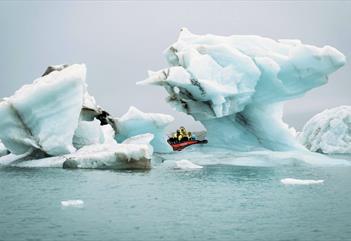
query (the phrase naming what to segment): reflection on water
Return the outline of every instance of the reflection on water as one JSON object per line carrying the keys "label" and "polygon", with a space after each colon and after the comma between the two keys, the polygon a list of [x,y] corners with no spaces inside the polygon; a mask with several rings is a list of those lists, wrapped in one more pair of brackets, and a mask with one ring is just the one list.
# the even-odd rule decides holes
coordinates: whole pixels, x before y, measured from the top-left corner
{"label": "reflection on water", "polygon": [[[162,163],[156,163],[152,170],[145,172],[85,170],[68,170],[49,168],[0,168],[0,240],[165,240],[324,240],[349,240],[351,236],[351,176],[349,167],[316,168],[303,166],[250,167],[218,165],[210,165],[198,170],[175,170]],[[325,183],[321,185],[303,186],[287,186],[280,183],[280,179],[289,177],[304,179],[324,179]],[[62,200],[82,200],[85,205],[80,208],[61,208]]]}

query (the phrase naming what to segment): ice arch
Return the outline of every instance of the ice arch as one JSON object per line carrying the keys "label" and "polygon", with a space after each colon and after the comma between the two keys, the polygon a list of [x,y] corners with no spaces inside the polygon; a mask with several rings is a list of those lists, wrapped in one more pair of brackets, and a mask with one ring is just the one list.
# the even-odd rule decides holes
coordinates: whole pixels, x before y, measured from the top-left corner
{"label": "ice arch", "polygon": [[177,41],[164,52],[170,67],[156,72],[149,72],[149,77],[138,84],[150,84],[163,86],[169,94],[167,101],[178,110],[186,113],[198,120],[205,126],[210,145],[222,146],[241,151],[247,151],[264,148],[272,150],[288,150],[305,149],[298,142],[289,129],[288,125],[282,121],[283,102],[290,99],[299,97],[308,91],[326,83],[329,75],[345,64],[345,56],[333,47],[327,46],[320,48],[314,46],[302,44],[299,40],[275,40],[257,36],[234,36],[196,35],[183,28]]}

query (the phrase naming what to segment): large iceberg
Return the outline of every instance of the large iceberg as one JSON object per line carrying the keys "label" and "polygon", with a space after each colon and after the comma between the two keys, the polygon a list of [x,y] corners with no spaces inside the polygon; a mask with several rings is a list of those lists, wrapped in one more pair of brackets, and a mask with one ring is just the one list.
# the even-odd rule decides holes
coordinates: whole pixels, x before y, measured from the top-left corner
{"label": "large iceberg", "polygon": [[151,133],[155,136],[151,143],[153,147],[155,152],[166,153],[173,151],[171,147],[167,141],[166,128],[170,123],[174,121],[173,117],[169,115],[154,113],[145,113],[132,106],[131,106],[126,114],[125,114],[120,118],[115,119],[117,133],[116,138],[119,143],[133,136],[147,133]]}
{"label": "large iceberg", "polygon": [[351,106],[340,106],[332,109],[328,109],[318,114],[313,117],[306,123],[298,137],[301,143],[308,149],[312,151],[317,152],[331,154],[351,154]]}
{"label": "large iceberg", "polygon": [[[67,158],[66,166],[74,166],[82,168],[144,169],[149,167],[153,149],[150,143],[154,135],[145,133],[155,132],[156,140],[154,144],[161,150],[166,151],[168,144],[163,142],[164,128],[173,118],[167,115],[143,113],[133,108],[124,117],[115,120],[109,113],[96,104],[95,99],[88,92],[85,80],[86,68],[84,64],[66,65],[50,66],[41,77],[37,79],[31,84],[23,86],[12,96],[0,101],[0,128],[4,131],[0,131],[0,156],[7,155],[10,151],[11,155],[0,160],[0,164],[4,165],[41,166],[62,166]],[[117,144],[116,137],[120,137],[122,144]],[[116,120],[120,121],[117,130]],[[140,133],[145,135],[135,137]],[[29,161],[38,158],[42,160]]]}
{"label": "large iceberg", "polygon": [[196,35],[191,33],[186,29],[182,29],[178,41],[170,46],[165,53],[170,67],[156,72],[149,72],[149,78],[138,83],[164,86],[169,94],[168,102],[178,110],[187,113],[202,123],[207,130],[208,145],[224,147],[240,151],[249,151],[263,149],[283,151],[290,150],[306,150],[303,146],[298,142],[287,125],[282,120],[283,101],[298,97],[310,90],[326,83],[329,75],[345,64],[345,56],[333,47],[327,46],[320,48],[303,44],[298,40],[281,40],[277,41],[267,38],[256,36],[234,36]]}
{"label": "large iceberg", "polygon": [[22,154],[36,150],[48,155],[58,155],[70,153],[75,151],[72,141],[75,131],[78,125],[79,116],[83,105],[85,91],[85,79],[86,69],[84,65],[72,65],[59,70],[55,70],[35,80],[32,84],[23,86],[12,96],[8,98],[4,98],[0,103],[0,138],[6,147],[14,154]]}
{"label": "large iceberg", "polygon": [[65,156],[65,160],[62,167],[66,168],[109,169],[139,169],[143,170],[151,168],[151,160],[153,152],[153,149],[150,143],[153,138],[153,134],[145,134],[143,135],[138,135],[126,140],[122,144],[112,143],[93,145],[83,147],[75,153]]}

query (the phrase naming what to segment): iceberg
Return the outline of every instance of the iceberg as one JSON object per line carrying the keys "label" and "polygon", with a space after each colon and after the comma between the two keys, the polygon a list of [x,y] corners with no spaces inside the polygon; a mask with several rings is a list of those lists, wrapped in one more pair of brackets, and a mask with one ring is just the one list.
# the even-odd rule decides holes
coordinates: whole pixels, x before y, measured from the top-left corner
{"label": "iceberg", "polygon": [[285,185],[308,185],[319,184],[323,184],[324,182],[324,180],[309,180],[290,178],[284,178],[286,179],[281,179],[281,183]]}
{"label": "iceberg", "polygon": [[117,141],[120,142],[124,141],[129,138],[138,135],[147,133],[151,133],[155,136],[151,143],[153,147],[155,152],[165,153],[172,152],[172,148],[167,141],[166,128],[170,123],[174,121],[173,117],[169,115],[154,113],[145,113],[139,110],[135,107],[131,106],[126,114],[119,118],[115,119],[117,135],[116,136]]}
{"label": "iceberg", "polygon": [[125,140],[122,144],[113,143],[107,144],[97,144],[83,147],[73,154],[65,156],[65,160],[63,163],[63,167],[72,169],[76,168],[95,169],[114,169],[123,170],[121,169],[136,170],[140,169],[145,170],[151,168],[151,161],[153,150],[150,143],[153,138],[153,134],[145,134],[143,135],[135,136],[130,139]]}
{"label": "iceberg", "polygon": [[[210,164],[259,165],[275,165],[280,162],[293,164],[302,160],[308,163],[327,163],[331,160],[319,154],[309,152],[307,149],[326,153],[349,153],[350,136],[349,131],[350,118],[345,116],[342,120],[336,115],[324,122],[324,118],[318,118],[321,128],[314,131],[314,121],[297,139],[295,130],[282,121],[283,102],[300,96],[308,91],[326,83],[329,75],[345,64],[345,56],[333,47],[327,46],[320,48],[304,44],[297,40],[274,40],[257,36],[234,36],[196,35],[191,33],[186,29],[182,29],[179,39],[166,50],[166,57],[170,67],[154,72],[149,72],[149,78],[138,83],[164,86],[169,95],[167,101],[175,108],[191,116],[202,123],[207,130],[207,138],[209,143],[204,150],[201,146],[187,148],[187,155],[173,152],[167,141],[166,128],[175,119],[170,115],[152,113],[145,113],[132,106],[121,118],[114,118],[105,110],[96,104],[95,98],[89,94],[85,80],[86,68],[84,64],[49,66],[45,73],[31,84],[23,86],[11,96],[0,101],[0,128],[5,131],[0,132],[0,155],[11,154],[0,159],[0,165],[25,166],[45,166],[70,168],[127,169],[149,169],[153,152],[160,153],[160,158],[168,158],[177,162],[180,167],[194,166],[183,160],[190,160],[198,164]],[[350,165],[344,159],[334,162],[341,165]]]}
{"label": "iceberg", "polygon": [[[150,144],[154,136],[148,132],[154,132],[157,138],[154,142],[156,148],[161,151],[167,151],[167,143],[164,136],[164,128],[172,121],[173,117],[160,114],[147,114],[133,108],[123,117],[115,120],[109,113],[96,104],[95,98],[88,93],[85,80],[86,68],[84,64],[76,64],[72,65],[65,65],[49,66],[43,75],[31,84],[21,87],[13,96],[3,99],[0,103],[0,128],[5,131],[0,132],[0,139],[4,142],[0,144],[0,156],[12,153],[7,157],[1,158],[0,164],[25,167],[39,167],[43,166],[73,168],[149,169],[153,148]],[[117,145],[116,134],[119,138],[123,143]],[[116,120],[119,121],[117,130]]]}
{"label": "iceberg", "polygon": [[32,84],[23,86],[13,96],[3,99],[0,103],[0,130],[0,138],[6,147],[13,153],[18,155],[30,152],[36,150],[48,155],[60,155],[70,153],[75,151],[72,140],[75,131],[77,127],[80,113],[83,103],[83,99],[85,92],[85,78],[86,70],[85,66],[76,64],[59,70],[55,70],[35,80]]}
{"label": "iceberg", "polygon": [[170,66],[157,72],[149,72],[149,77],[137,84],[147,84],[163,86],[169,94],[167,101],[177,110],[192,116],[196,120],[200,121],[207,130],[208,145],[227,148],[238,151],[254,151],[267,149],[276,151],[307,150],[295,138],[293,132],[282,119],[283,107],[283,102],[300,96],[312,89],[327,83],[328,75],[334,72],[345,64],[345,56],[333,47],[327,46],[320,48],[314,46],[303,44],[298,40],[274,40],[258,36],[234,36],[196,35],[183,28],[177,41],[165,51],[166,58]]}
{"label": "iceberg", "polygon": [[0,128],[7,131],[0,132],[0,138],[8,150],[12,153],[18,155],[34,153],[38,156],[57,156],[75,152],[78,149],[86,145],[96,144],[100,144],[104,143],[104,139],[103,126],[110,125],[113,130],[115,127],[114,120],[107,112],[97,105],[94,97],[89,94],[87,90],[87,85],[85,81],[86,73],[86,68],[84,64],[75,64],[73,65],[65,65],[49,66],[43,75],[31,84],[23,86],[13,96],[3,99],[0,103]]}
{"label": "iceberg", "polygon": [[301,133],[299,134],[298,139],[305,147],[311,151],[316,152],[330,154],[351,154],[351,106],[339,106],[339,107],[328,109],[318,114],[313,117],[305,124]]}

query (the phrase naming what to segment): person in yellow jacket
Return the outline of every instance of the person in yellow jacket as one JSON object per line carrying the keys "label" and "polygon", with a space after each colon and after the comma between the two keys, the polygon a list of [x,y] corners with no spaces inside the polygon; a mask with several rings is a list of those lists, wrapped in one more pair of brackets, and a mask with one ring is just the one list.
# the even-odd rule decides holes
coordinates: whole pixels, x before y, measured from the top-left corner
{"label": "person in yellow jacket", "polygon": [[178,131],[177,129],[178,139],[178,141],[184,141],[189,140],[188,132],[187,131],[184,127],[180,127]]}

